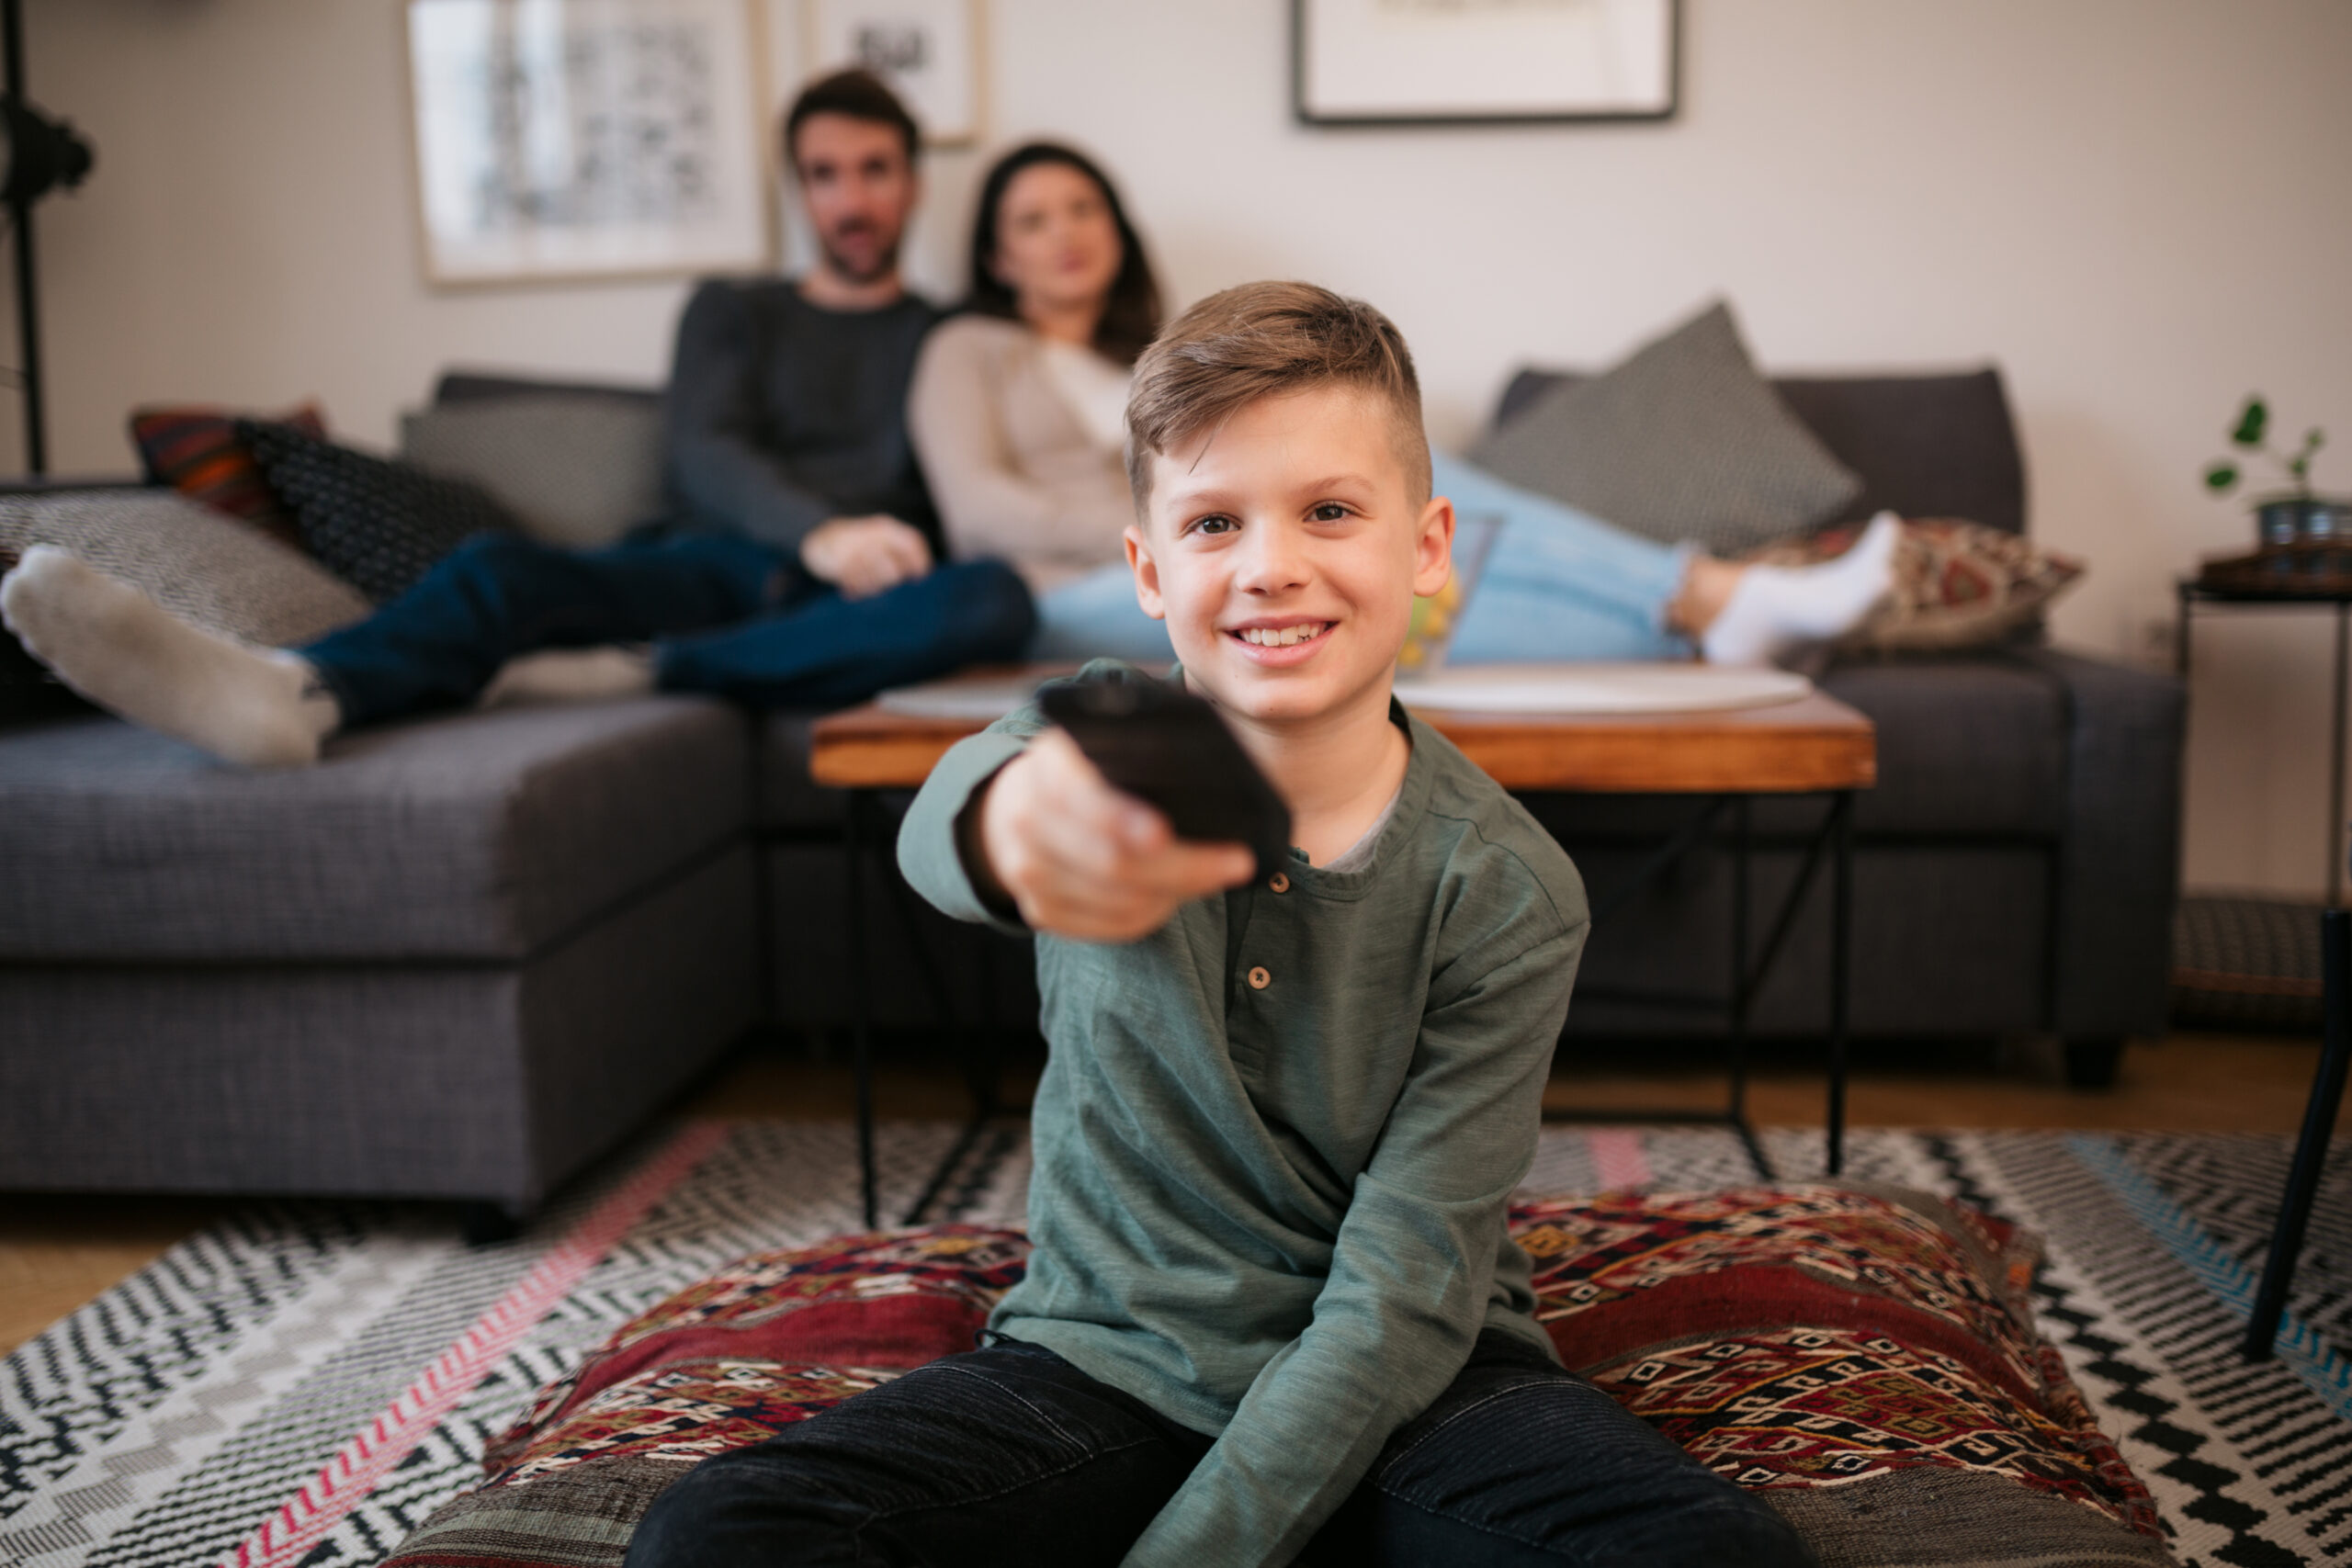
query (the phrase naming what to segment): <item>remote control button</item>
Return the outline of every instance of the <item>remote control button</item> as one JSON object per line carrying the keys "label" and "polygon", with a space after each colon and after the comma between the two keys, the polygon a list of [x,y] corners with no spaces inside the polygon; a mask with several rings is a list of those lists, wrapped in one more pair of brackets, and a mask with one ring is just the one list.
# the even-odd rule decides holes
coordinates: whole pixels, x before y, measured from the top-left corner
{"label": "remote control button", "polygon": [[1277,872],[1270,880],[1269,885],[1272,891],[1276,894],[1286,893],[1292,886],[1286,874]]}
{"label": "remote control button", "polygon": [[1249,971],[1248,979],[1252,988],[1261,990],[1267,987],[1271,982],[1271,976],[1268,970],[1262,966],[1254,966]]}

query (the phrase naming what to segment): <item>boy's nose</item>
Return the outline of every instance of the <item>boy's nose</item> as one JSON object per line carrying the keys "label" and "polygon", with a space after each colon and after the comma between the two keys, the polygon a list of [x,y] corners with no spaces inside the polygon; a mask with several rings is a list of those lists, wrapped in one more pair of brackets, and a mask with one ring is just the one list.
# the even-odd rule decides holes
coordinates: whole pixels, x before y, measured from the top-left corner
{"label": "boy's nose", "polygon": [[1246,592],[1260,593],[1282,592],[1304,585],[1310,574],[1306,555],[1290,531],[1277,527],[1253,529],[1244,542],[1236,573],[1236,585]]}

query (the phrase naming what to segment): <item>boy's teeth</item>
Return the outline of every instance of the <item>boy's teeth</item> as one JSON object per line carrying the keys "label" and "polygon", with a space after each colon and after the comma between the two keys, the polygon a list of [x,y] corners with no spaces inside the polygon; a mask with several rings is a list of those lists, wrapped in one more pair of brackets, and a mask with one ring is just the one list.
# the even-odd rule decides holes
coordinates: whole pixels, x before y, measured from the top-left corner
{"label": "boy's teeth", "polygon": [[1289,646],[1310,639],[1326,628],[1324,623],[1312,623],[1283,628],[1246,628],[1240,634],[1243,639],[1260,646],[1277,647]]}

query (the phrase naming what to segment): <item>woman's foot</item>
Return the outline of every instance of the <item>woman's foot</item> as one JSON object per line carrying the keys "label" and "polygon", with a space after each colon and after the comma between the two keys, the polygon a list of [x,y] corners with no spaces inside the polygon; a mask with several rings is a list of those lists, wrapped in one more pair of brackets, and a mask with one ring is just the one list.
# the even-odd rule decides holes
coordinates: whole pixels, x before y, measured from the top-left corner
{"label": "woman's foot", "polygon": [[119,716],[194,745],[224,760],[252,767],[298,766],[316,761],[322,739],[340,725],[340,708],[307,662],[288,652],[255,649],[187,624],[138,590],[105,575],[62,548],[37,545],[0,583],[0,621],[74,690]]}
{"label": "woman's foot", "polygon": [[519,656],[506,662],[482,692],[478,703],[484,707],[518,704],[598,700],[646,694],[654,689],[655,678],[650,649],[624,646],[606,646],[578,649],[554,649]]}
{"label": "woman's foot", "polygon": [[1754,565],[1742,569],[1720,608],[1698,633],[1702,656],[1710,663],[1755,666],[1773,663],[1807,647],[1833,641],[1857,627],[1877,606],[1893,586],[1893,556],[1901,534],[1899,518],[1883,511],[1845,554],[1816,565],[1796,568]]}

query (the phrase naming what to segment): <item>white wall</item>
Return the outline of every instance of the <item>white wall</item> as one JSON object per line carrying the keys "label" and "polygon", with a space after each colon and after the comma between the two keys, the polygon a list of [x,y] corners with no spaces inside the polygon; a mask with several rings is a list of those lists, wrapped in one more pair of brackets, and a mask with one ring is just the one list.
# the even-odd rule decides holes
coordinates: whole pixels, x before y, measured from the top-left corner
{"label": "white wall", "polygon": [[[2000,364],[2024,427],[2037,536],[2093,563],[2055,624],[2073,645],[2147,659],[2177,572],[2248,536],[2237,505],[2203,499],[2196,479],[2241,394],[2261,387],[2286,419],[2335,431],[2321,478],[2352,491],[2352,212],[2343,174],[2352,148],[2352,5],[2321,0],[1686,0],[1683,115],[1668,126],[1313,130],[1292,122],[1282,0],[986,0],[990,129],[999,139],[1051,130],[1096,148],[1122,178],[1178,301],[1258,275],[1304,275],[1368,296],[1399,319],[1421,358],[1436,434],[1463,438],[1518,362],[1602,363],[1718,293],[1735,300],[1758,358],[1776,369]],[[683,286],[668,283],[436,292],[422,284],[411,197],[398,0],[31,0],[31,96],[85,129],[100,150],[89,186],[40,209],[56,467],[121,468],[125,410],[161,398],[269,406],[316,394],[341,432],[377,444],[451,362],[655,378]],[[2314,889],[2322,874],[2326,629],[2316,618],[2211,623],[2199,634],[2187,848],[2191,884]],[[937,156],[913,270],[934,291],[951,288],[978,153]],[[777,83],[790,84],[797,0],[754,0],[771,15]]]}

